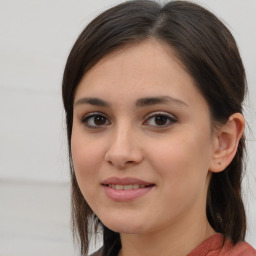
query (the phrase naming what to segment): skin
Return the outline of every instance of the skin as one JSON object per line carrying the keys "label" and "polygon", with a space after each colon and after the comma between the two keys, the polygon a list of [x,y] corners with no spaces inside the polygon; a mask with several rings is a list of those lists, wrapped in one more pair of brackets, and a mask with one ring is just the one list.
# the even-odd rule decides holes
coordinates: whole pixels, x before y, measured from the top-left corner
{"label": "skin", "polygon": [[[147,40],[117,51],[103,58],[91,69],[84,76],[79,84],[75,94],[74,105],[74,114],[71,144],[71,148],[75,171],[78,183],[83,195],[93,211],[108,228],[121,234],[122,249],[119,254],[123,256],[134,255],[170,255],[177,256],[185,255],[191,251],[204,240],[215,233],[208,223],[206,216],[206,195],[212,171],[221,171],[232,158],[228,159],[224,158],[224,154],[219,148],[223,145],[223,149],[229,145],[229,134],[227,129],[225,135],[225,145],[220,142],[220,134],[212,125],[208,104],[196,87],[192,78],[177,58],[174,51],[163,43],[153,40]],[[154,184],[153,188],[146,194],[134,200],[126,202],[118,202],[107,197],[101,182],[110,177],[134,177]],[[142,97],[170,97],[177,99],[140,106],[135,105]],[[106,102],[108,106],[101,106],[88,100],[88,98],[97,98]],[[102,117],[100,121],[95,123],[95,118],[87,115],[98,111]],[[162,123],[157,122],[156,115],[162,115]],[[223,158],[221,168],[217,162],[219,157]],[[240,125],[239,137],[244,126]]]}

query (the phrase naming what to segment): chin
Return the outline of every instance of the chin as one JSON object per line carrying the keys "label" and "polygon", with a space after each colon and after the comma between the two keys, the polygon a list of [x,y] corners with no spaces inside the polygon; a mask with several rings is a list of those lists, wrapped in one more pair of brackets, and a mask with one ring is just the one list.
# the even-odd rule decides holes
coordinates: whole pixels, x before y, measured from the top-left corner
{"label": "chin", "polygon": [[118,233],[133,234],[137,234],[142,232],[143,225],[145,228],[145,223],[143,224],[133,222],[135,221],[124,217],[122,220],[119,218],[107,219],[103,218],[101,221],[107,228],[113,231]]}
{"label": "chin", "polygon": [[121,227],[116,225],[112,225],[110,226],[104,225],[107,227],[111,230],[118,233],[127,234],[137,234],[141,232],[141,230],[139,228],[133,227],[130,225],[124,226],[126,227]]}

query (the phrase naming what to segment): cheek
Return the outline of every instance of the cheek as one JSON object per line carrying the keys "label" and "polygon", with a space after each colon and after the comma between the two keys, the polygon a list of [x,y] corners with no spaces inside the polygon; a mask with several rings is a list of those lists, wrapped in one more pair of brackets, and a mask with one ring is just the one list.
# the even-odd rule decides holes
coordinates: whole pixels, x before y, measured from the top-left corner
{"label": "cheek", "polygon": [[162,179],[161,179],[165,186],[165,189],[177,191],[176,195],[183,194],[183,191],[191,192],[204,189],[206,179],[210,162],[211,151],[210,142],[210,135],[206,134],[202,135],[193,131],[182,133],[180,137],[176,135],[169,139],[164,141],[151,155],[154,160],[152,163]]}
{"label": "cheek", "polygon": [[94,187],[98,183],[99,175],[98,171],[100,163],[101,163],[100,158],[100,153],[99,148],[94,142],[90,142],[90,140],[83,139],[83,136],[79,136],[79,134],[74,132],[72,135],[71,144],[71,148],[72,156],[75,172],[78,184],[85,198],[89,194],[93,193]]}

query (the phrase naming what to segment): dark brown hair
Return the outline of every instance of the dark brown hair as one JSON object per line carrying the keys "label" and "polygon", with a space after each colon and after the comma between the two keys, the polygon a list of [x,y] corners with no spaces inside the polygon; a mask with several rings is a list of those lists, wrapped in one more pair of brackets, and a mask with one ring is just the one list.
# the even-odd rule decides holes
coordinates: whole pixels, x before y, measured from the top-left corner
{"label": "dark brown hair", "polygon": [[[107,54],[126,45],[153,38],[169,44],[176,52],[179,58],[195,81],[196,85],[209,104],[213,122],[225,124],[230,115],[237,112],[242,113],[242,104],[246,90],[246,80],[244,68],[234,38],[224,24],[209,11],[196,4],[184,1],[173,1],[162,6],[154,1],[146,0],[136,0],[122,3],[106,11],[94,19],[82,32],[73,46],[67,61],[63,78],[63,100],[66,113],[66,120],[72,184],[72,208],[73,230],[80,242],[81,253],[85,254],[88,250],[88,243],[91,232],[99,226],[103,226],[104,246],[107,250],[114,242],[121,246],[119,234],[112,231],[102,225],[90,208],[82,195],[76,180],[71,154],[71,140],[73,116],[73,101],[76,88],[84,74],[102,58]],[[245,148],[244,137],[242,137],[239,143],[236,155],[228,167],[222,172],[213,174],[209,186],[207,200],[207,213],[208,221],[216,232],[223,233],[225,237],[229,237],[235,243],[244,239],[246,230],[246,220],[244,208],[241,196],[241,182],[243,170],[243,156]]]}

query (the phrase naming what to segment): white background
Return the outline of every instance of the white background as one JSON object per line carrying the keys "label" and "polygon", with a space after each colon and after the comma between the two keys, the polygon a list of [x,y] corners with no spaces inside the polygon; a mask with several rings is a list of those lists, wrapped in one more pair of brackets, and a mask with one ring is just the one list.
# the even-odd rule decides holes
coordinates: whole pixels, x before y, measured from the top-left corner
{"label": "white background", "polygon": [[[121,1],[108,0],[0,0],[0,256],[23,255],[75,255],[69,230],[69,174],[66,147],[64,116],[61,99],[61,80],[66,58],[77,36],[88,22],[105,9]],[[201,0],[197,2],[210,9],[227,24],[236,39],[247,71],[249,90],[249,96],[244,107],[247,120],[248,168],[244,181],[244,196],[249,219],[247,240],[256,248],[256,162],[255,158],[256,148],[255,132],[256,126],[256,74],[255,70],[256,52],[255,48],[256,42],[256,0]]]}

